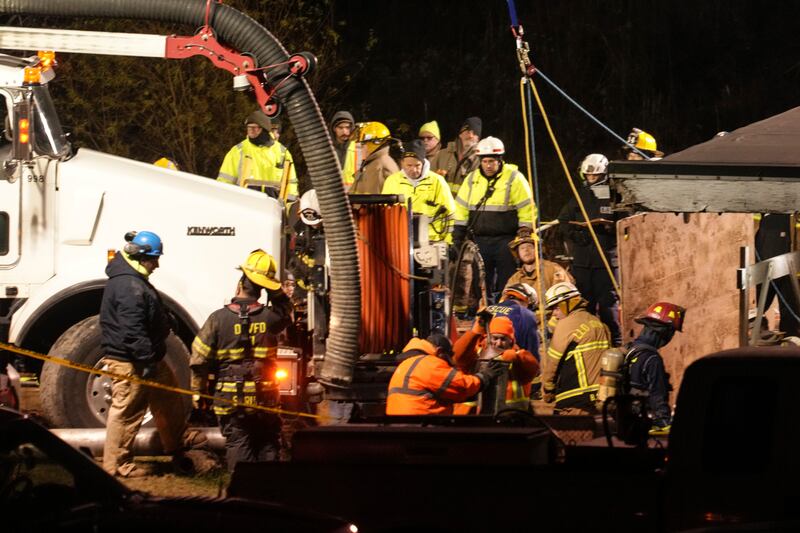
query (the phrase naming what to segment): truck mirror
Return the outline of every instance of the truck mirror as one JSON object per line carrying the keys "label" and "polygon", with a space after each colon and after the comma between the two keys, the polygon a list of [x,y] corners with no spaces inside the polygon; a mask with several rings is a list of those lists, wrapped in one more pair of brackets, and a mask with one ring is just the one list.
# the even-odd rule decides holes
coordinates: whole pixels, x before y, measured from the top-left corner
{"label": "truck mirror", "polygon": [[25,161],[30,160],[31,156],[32,125],[31,122],[31,104],[28,96],[22,102],[14,104],[14,119],[15,123],[13,139],[13,146],[12,159],[16,161]]}

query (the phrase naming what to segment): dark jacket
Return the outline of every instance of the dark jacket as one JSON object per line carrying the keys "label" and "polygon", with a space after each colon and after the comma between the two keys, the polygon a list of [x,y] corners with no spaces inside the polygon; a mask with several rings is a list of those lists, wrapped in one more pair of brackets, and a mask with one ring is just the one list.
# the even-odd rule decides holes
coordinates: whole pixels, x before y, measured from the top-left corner
{"label": "dark jacket", "polygon": [[103,353],[110,358],[135,363],[150,364],[160,361],[166,353],[166,339],[170,331],[169,321],[158,293],[143,274],[138,273],[127,261],[119,251],[105,269],[109,279],[104,290],[100,313]]}
{"label": "dark jacket", "polygon": [[669,383],[669,375],[665,369],[663,360],[657,349],[650,345],[642,342],[639,337],[632,343],[631,348],[626,356],[626,363],[629,367],[629,382],[631,393],[648,397],[648,402],[654,425],[660,427],[665,427],[671,425],[671,411],[668,400],[671,387]]}
{"label": "dark jacket", "polygon": [[[574,196],[567,203],[558,215],[559,227],[563,237],[570,241],[570,251],[573,258],[572,264],[576,267],[605,268],[598,252],[588,228],[569,223],[574,222],[586,223]],[[590,220],[601,219],[615,221],[617,217],[611,212],[610,199],[598,199],[589,187],[580,187],[579,192],[580,196]],[[616,229],[614,225],[593,224],[600,245],[612,267],[616,266]]]}
{"label": "dark jacket", "polygon": [[344,120],[349,121],[354,127],[355,123],[352,114],[346,111],[338,111],[333,116],[330,123],[330,129],[334,147],[336,153],[341,166],[343,169],[346,159],[346,151],[350,141],[339,144],[336,140],[334,129],[335,124]]}

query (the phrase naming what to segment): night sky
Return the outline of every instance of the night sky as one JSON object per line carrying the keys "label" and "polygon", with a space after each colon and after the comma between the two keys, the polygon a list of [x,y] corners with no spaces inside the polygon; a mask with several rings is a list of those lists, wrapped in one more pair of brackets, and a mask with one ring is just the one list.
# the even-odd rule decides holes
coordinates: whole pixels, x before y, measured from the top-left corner
{"label": "night sky", "polygon": [[[671,153],[710,138],[717,132],[738,127],[800,105],[800,2],[751,2],[742,0],[693,2],[621,1],[516,1],[519,22],[524,26],[534,64],[559,86],[623,138],[635,126],[654,134],[661,150]],[[336,3],[335,17],[345,23],[341,28],[343,57],[367,57],[366,63],[343,89],[340,106],[353,110],[357,120],[381,120],[401,139],[412,138],[422,122],[438,119],[445,140],[452,140],[462,119],[473,114],[483,117],[483,135],[499,136],[506,144],[509,161],[525,165],[518,68],[505,0],[417,1],[380,1],[342,0]],[[533,78],[571,170],[590,152],[602,152],[612,159],[620,157],[620,143],[576,109],[539,77]],[[555,215],[568,190],[539,113],[535,108],[534,124],[544,217]]]}

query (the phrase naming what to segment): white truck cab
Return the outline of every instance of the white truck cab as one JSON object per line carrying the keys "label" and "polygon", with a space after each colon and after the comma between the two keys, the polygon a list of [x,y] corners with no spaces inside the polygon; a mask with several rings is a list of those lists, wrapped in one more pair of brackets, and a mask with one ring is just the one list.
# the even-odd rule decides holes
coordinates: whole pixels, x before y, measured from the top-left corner
{"label": "white truck cab", "polygon": [[[0,135],[0,340],[93,366],[100,359],[98,312],[106,278],[104,270],[111,253],[123,246],[125,233],[132,230],[151,230],[164,241],[164,255],[151,279],[179,323],[169,343],[168,361],[183,385],[188,385],[187,346],[208,315],[232,298],[240,273],[235,269],[253,249],[261,248],[280,258],[282,207],[278,201],[261,193],[221,183],[211,179],[81,148],[74,149],[63,132],[47,84],[55,75],[45,59],[0,55],[0,127],[5,124],[4,135]],[[108,398],[108,381],[46,362],[40,372],[44,415],[56,426],[88,427],[103,425]]]}

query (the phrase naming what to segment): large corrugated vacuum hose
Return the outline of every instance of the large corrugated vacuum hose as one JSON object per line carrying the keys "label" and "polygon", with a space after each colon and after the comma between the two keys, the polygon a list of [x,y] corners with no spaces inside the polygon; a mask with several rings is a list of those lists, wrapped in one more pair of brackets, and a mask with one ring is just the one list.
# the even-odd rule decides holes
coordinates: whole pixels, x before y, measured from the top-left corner
{"label": "large corrugated vacuum hose", "polygon": [[[324,365],[317,376],[326,386],[347,387],[351,383],[359,346],[361,295],[358,258],[353,218],[341,179],[340,170],[326,125],[316,101],[306,81],[301,78],[291,78],[278,89],[278,96],[295,130],[314,187],[317,191],[330,253],[331,296],[330,331]],[[205,23],[207,1],[201,0],[0,0],[0,13],[74,17],[141,19],[186,24],[196,29]],[[219,40],[239,51],[253,54],[260,66],[284,62],[290,57],[279,41],[266,29],[250,17],[229,6],[212,2],[209,22]]]}

